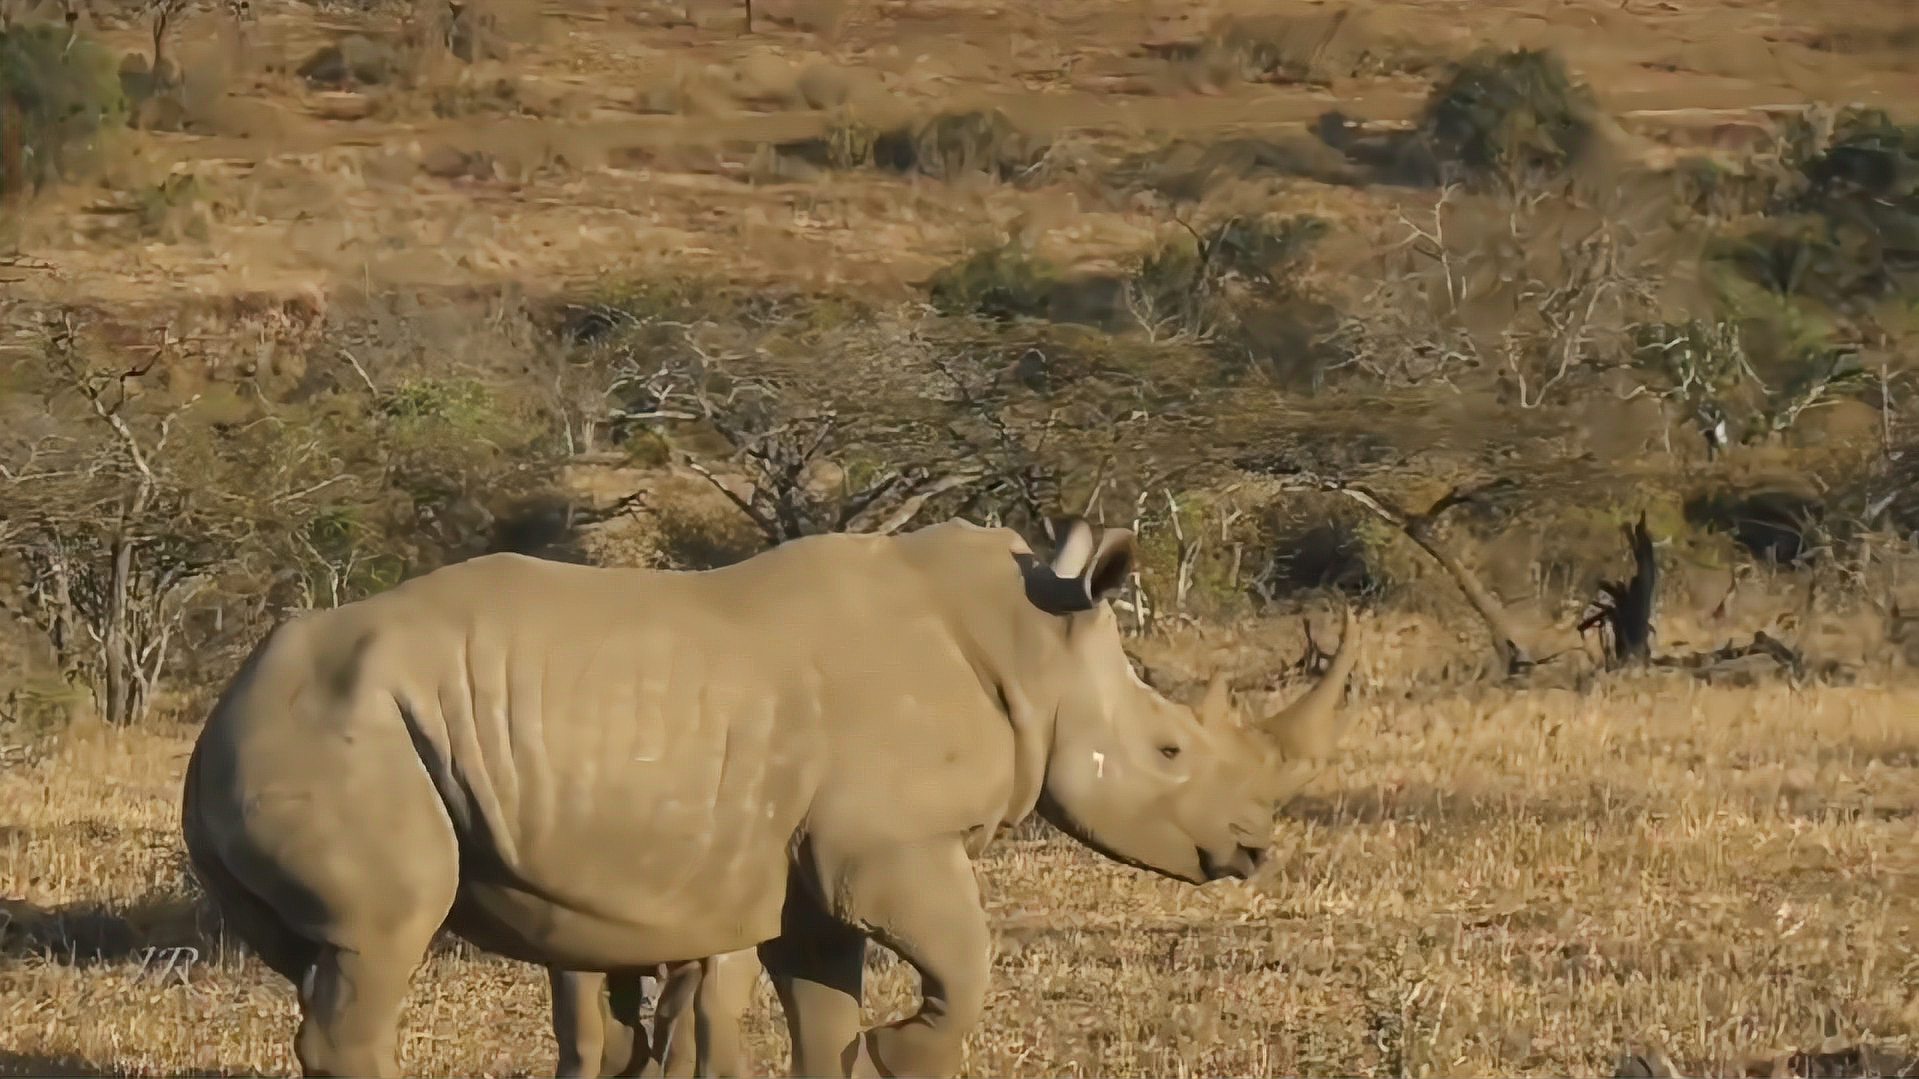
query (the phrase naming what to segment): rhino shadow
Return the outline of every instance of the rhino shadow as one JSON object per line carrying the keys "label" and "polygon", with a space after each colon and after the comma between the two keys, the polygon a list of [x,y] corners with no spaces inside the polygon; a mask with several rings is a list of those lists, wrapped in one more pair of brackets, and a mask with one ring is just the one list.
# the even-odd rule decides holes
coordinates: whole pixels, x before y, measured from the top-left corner
{"label": "rhino shadow", "polygon": [[[0,1049],[0,1077],[107,1077],[133,1074],[129,1067],[113,1064],[102,1064],[72,1055],[47,1055],[17,1052],[9,1049]],[[199,1069],[190,1069],[167,1073],[185,1079],[225,1079],[229,1077],[248,1076],[258,1073]]]}
{"label": "rhino shadow", "polygon": [[127,963],[163,963],[171,954],[176,964],[191,955],[194,964],[211,961],[234,947],[222,932],[219,917],[199,895],[164,891],[123,904],[91,902],[46,906],[24,900],[0,899],[0,960],[35,958],[74,968]]}

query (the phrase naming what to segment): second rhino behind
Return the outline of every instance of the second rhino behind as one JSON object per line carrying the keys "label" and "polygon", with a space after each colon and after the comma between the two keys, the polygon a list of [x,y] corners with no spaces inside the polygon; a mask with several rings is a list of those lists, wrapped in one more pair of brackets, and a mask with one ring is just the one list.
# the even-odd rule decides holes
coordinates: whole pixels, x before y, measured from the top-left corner
{"label": "second rhino behind", "polygon": [[[752,948],[700,960],[658,965],[649,972],[626,970],[609,973],[548,968],[553,1030],[559,1051],[556,1079],[635,1077],[641,1079],[747,1075],[742,1021],[761,968]],[[650,1034],[640,1014],[643,1004],[642,977],[656,977],[659,990]]]}

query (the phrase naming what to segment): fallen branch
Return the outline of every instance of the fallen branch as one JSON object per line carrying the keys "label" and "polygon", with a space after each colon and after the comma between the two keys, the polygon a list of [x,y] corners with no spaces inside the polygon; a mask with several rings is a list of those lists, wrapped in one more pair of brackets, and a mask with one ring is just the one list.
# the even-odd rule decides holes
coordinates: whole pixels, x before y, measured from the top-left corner
{"label": "fallen branch", "polygon": [[1444,514],[1457,506],[1481,502],[1490,495],[1510,489],[1513,481],[1503,479],[1473,488],[1454,487],[1422,513],[1412,514],[1382,495],[1363,486],[1334,478],[1317,479],[1317,489],[1346,495],[1404,534],[1445,570],[1490,631],[1496,655],[1509,676],[1522,675],[1539,664],[1519,641],[1517,632],[1500,603],[1461,560],[1437,540],[1436,527]]}
{"label": "fallen branch", "polygon": [[1743,645],[1728,644],[1717,649],[1684,656],[1664,656],[1651,659],[1653,666],[1688,670],[1708,675],[1721,665],[1756,656],[1768,657],[1787,670],[1796,678],[1803,677],[1807,668],[1803,653],[1762,631],[1757,631],[1750,643]]}

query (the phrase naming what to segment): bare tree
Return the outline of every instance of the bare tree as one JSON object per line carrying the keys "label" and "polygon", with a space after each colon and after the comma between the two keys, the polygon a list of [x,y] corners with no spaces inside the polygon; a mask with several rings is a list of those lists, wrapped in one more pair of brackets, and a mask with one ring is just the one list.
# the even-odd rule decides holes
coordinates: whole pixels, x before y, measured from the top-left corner
{"label": "bare tree", "polygon": [[41,368],[43,413],[37,425],[19,421],[0,447],[0,552],[12,557],[24,583],[8,606],[42,631],[65,679],[92,687],[103,719],[116,724],[134,723],[147,713],[183,617],[192,599],[241,559],[237,548],[297,529],[303,515],[292,511],[334,485],[327,482],[261,489],[264,481],[282,478],[254,461],[236,463],[231,474],[222,478],[204,445],[188,446],[178,436],[196,401],[153,403],[161,395],[140,390],[140,381],[169,355],[164,341],[144,363],[101,367],[89,358],[70,314],[49,327]]}
{"label": "bare tree", "polygon": [[177,23],[195,4],[195,0],[144,0],[143,10],[149,21],[152,47],[151,68],[156,88],[165,84],[169,78],[163,64],[168,36]]}
{"label": "bare tree", "polygon": [[935,498],[983,482],[988,470],[953,453],[935,453],[879,469],[852,469],[835,460],[860,441],[860,430],[833,410],[790,406],[770,382],[729,377],[709,355],[694,363],[655,371],[646,381],[645,405],[620,413],[623,419],[699,420],[729,446],[730,463],[745,476],[744,494],[687,454],[683,463],[705,478],[755,524],[770,544],[824,532],[892,533],[912,523]]}
{"label": "bare tree", "polygon": [[1302,477],[1294,482],[1298,487],[1342,494],[1358,503],[1378,518],[1397,529],[1436,562],[1449,576],[1490,631],[1494,653],[1509,676],[1522,675],[1540,663],[1520,641],[1520,635],[1499,601],[1474,573],[1438,536],[1438,525],[1449,511],[1460,506],[1484,502],[1514,488],[1513,482],[1504,479],[1474,487],[1454,487],[1422,512],[1409,512],[1390,498],[1363,485],[1336,478]]}
{"label": "bare tree", "polygon": [[1384,246],[1377,281],[1330,333],[1327,342],[1346,355],[1338,367],[1358,368],[1387,383],[1447,382],[1472,369],[1496,374],[1511,387],[1512,402],[1527,410],[1541,406],[1583,363],[1627,354],[1629,330],[1655,305],[1669,259],[1666,231],[1624,196],[1598,207],[1536,189],[1497,196],[1473,196],[1447,185],[1423,219],[1398,213],[1399,236]]}

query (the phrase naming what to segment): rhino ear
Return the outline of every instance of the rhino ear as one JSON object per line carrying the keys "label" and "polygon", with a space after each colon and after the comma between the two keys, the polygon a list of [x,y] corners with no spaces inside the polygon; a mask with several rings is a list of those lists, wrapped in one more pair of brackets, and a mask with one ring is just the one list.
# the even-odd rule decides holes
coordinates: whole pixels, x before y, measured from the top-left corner
{"label": "rhino ear", "polygon": [[1087,594],[1095,602],[1110,598],[1124,587],[1132,571],[1137,554],[1136,539],[1130,528],[1108,528],[1102,533],[1083,573]]}
{"label": "rhino ear", "polygon": [[1085,568],[1075,574],[1063,574],[1029,554],[1016,554],[1014,559],[1019,563],[1029,601],[1049,614],[1064,615],[1090,610],[1122,588],[1131,572],[1136,554],[1135,538],[1130,530],[1119,528],[1105,530],[1095,546],[1090,539],[1091,529],[1080,522],[1087,531],[1087,545],[1092,548],[1090,555],[1079,559]]}
{"label": "rhino ear", "polygon": [[1059,577],[1072,578],[1079,577],[1096,547],[1093,527],[1083,518],[1078,516],[1065,516],[1047,519],[1044,523],[1048,538],[1055,547],[1051,567]]}

